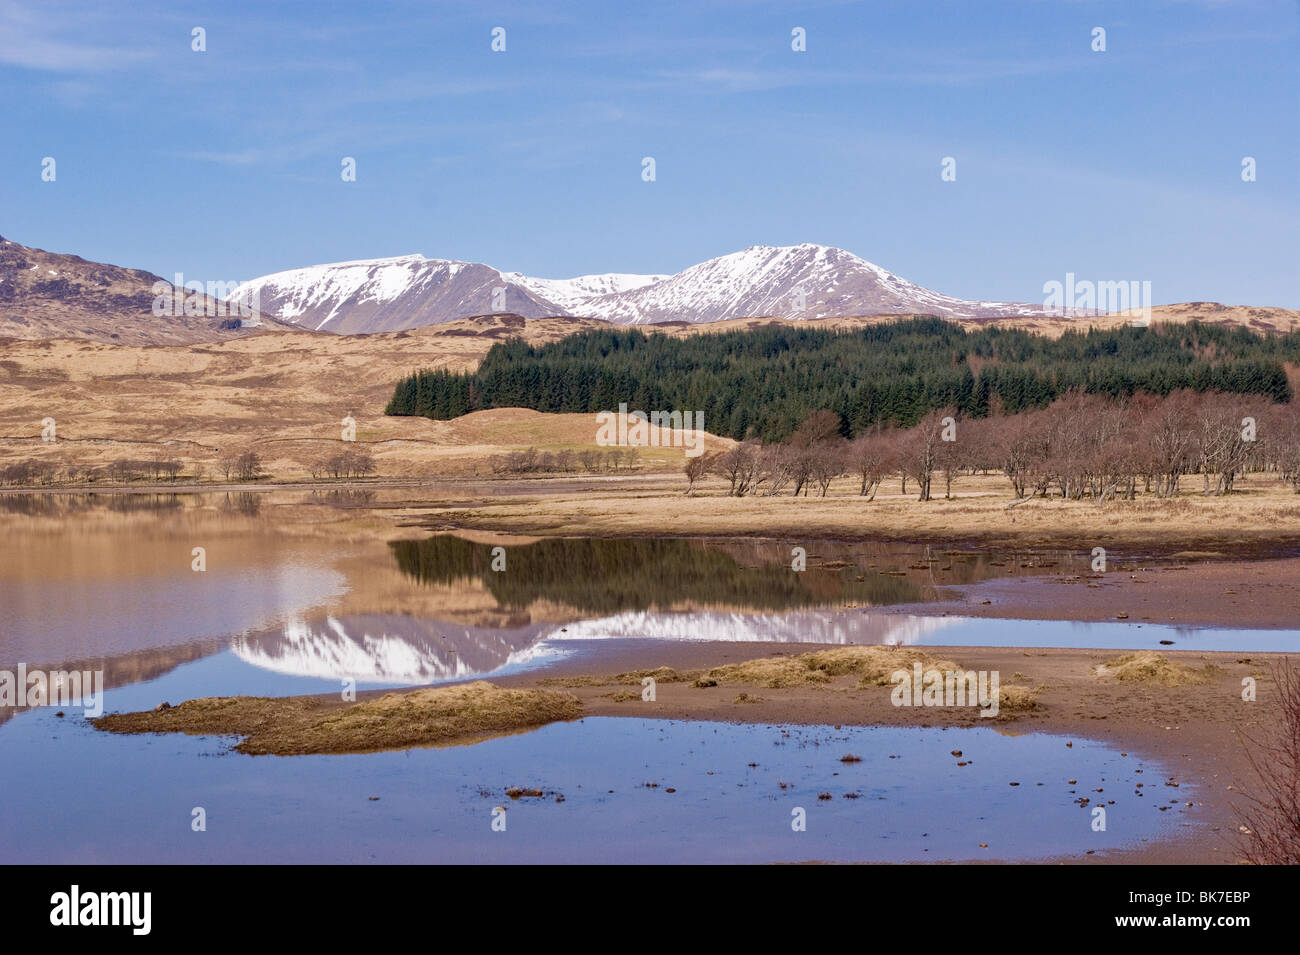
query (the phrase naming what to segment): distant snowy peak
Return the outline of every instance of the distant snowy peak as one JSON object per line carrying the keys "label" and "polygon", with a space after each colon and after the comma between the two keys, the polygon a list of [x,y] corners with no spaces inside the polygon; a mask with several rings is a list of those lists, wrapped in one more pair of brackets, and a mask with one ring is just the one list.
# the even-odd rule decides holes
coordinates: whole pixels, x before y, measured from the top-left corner
{"label": "distant snowy peak", "polygon": [[402,330],[475,315],[508,312],[534,317],[569,314],[566,309],[487,265],[409,255],[392,258],[343,262],[286,271],[258,278],[240,286],[232,296],[246,302],[256,302],[264,312],[310,328],[347,334]]}
{"label": "distant snowy peak", "polygon": [[784,247],[756,246],[695,265],[652,286],[591,300],[584,314],[626,324],[647,324],[668,321],[711,322],[733,318],[766,316],[801,319],[856,315],[927,313],[953,318],[984,318],[1042,312],[1042,307],[1023,304],[967,301],[942,295],[905,280],[872,263],[837,248],[811,244]]}
{"label": "distant snowy peak", "polygon": [[1042,305],[962,300],[931,291],[839,248],[810,244],[783,247],[757,246],[703,262],[674,275],[606,273],[567,279],[540,279],[483,265],[414,255],[322,265],[272,274],[241,285],[235,296],[282,320],[313,328],[343,333],[393,331],[483,314],[512,312],[528,318],[574,315],[636,325],[673,321],[696,323],[765,316],[799,319],[884,314],[935,314],[945,318],[974,319],[1044,314]]}
{"label": "distant snowy peak", "polygon": [[418,254],[397,257],[326,264],[274,273],[241,285],[231,297],[250,303],[255,297],[271,312],[284,320],[320,329],[358,307],[384,305],[421,289],[430,289],[451,281],[470,264],[446,260],[429,260]]}
{"label": "distant snowy peak", "polygon": [[591,300],[597,297],[640,289],[667,279],[668,275],[647,275],[620,273],[609,273],[581,276],[570,279],[543,279],[533,278],[517,273],[502,273],[504,279],[518,283],[541,297],[569,310],[580,309]]}

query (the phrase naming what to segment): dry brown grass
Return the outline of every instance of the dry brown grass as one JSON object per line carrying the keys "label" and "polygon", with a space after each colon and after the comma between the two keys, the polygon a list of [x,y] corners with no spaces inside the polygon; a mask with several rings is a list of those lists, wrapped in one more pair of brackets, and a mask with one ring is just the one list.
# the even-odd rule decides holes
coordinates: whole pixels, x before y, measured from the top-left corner
{"label": "dry brown grass", "polygon": [[[351,415],[356,422],[356,441],[376,458],[379,476],[411,478],[436,473],[487,473],[490,456],[531,446],[550,452],[596,447],[594,415],[549,415],[526,409],[493,409],[449,421],[383,415],[397,381],[419,368],[472,371],[493,344],[520,331],[492,318],[454,322],[402,332],[350,337],[297,331],[256,334],[216,343],[161,347],[135,347],[74,340],[0,341],[0,467],[15,460],[38,459],[64,464],[101,465],[120,457],[145,458],[159,452],[183,460],[188,475],[199,462],[211,473],[221,448],[248,445],[260,454],[270,475],[281,480],[305,480],[310,476],[303,463],[340,450],[342,417]],[[531,344],[542,344],[603,323],[582,319],[545,319],[528,322],[522,334]],[[642,468],[680,468],[683,457],[680,447],[637,448]],[[47,416],[57,420],[58,442],[42,442],[39,423]],[[726,439],[708,438],[708,448],[730,447]]]}
{"label": "dry brown grass", "polygon": [[481,680],[468,684],[395,693],[345,706],[330,705],[315,697],[266,698],[252,697],[201,698],[156,711],[106,715],[92,721],[98,729],[119,733],[182,732],[188,734],[237,735],[246,737],[234,748],[242,753],[285,755],[364,752],[459,743],[576,718],[583,712],[581,702],[573,695],[556,691],[503,689]]}
{"label": "dry brown grass", "polygon": [[1001,685],[999,691],[999,711],[1023,712],[1038,709],[1041,705],[1036,691],[1028,688],[1014,685]]}
{"label": "dry brown grass", "polygon": [[613,677],[613,681],[622,684],[633,685],[641,685],[643,679],[647,677],[653,678],[658,683],[671,683],[684,682],[694,678],[694,674],[689,675],[680,673],[673,668],[664,666],[654,669],[636,670],[618,674]]}
{"label": "dry brown grass", "polygon": [[912,540],[977,540],[1058,546],[1073,543],[1159,543],[1219,549],[1279,538],[1300,525],[1300,496],[1272,475],[1248,475],[1239,484],[1240,492],[1226,497],[1202,496],[1193,479],[1179,498],[1168,500],[1111,501],[1100,507],[1090,502],[1037,499],[1008,512],[1012,495],[1005,477],[990,474],[960,477],[953,485],[954,498],[918,502],[910,483],[908,495],[901,494],[898,478],[891,478],[872,501],[863,501],[852,478],[835,481],[827,497],[730,497],[719,478],[701,481],[694,496],[684,497],[685,480],[678,475],[646,478],[636,486],[605,486],[597,493],[576,489],[546,494],[526,494],[467,507],[441,509],[436,517],[442,526],[534,534],[634,536],[662,533],[668,519],[675,533],[717,536],[789,537],[795,540],[881,537]]}
{"label": "dry brown grass", "polygon": [[1107,660],[1097,668],[1098,676],[1111,677],[1119,681],[1171,687],[1193,685],[1203,685],[1209,682],[1213,667],[1192,668],[1153,651],[1141,651]]}
{"label": "dry brown grass", "polygon": [[586,687],[601,687],[615,684],[626,685],[641,685],[643,679],[647,677],[653,678],[658,683],[670,683],[687,682],[695,679],[698,674],[694,672],[685,674],[666,666],[653,669],[645,669],[625,672],[612,675],[583,675],[543,678],[537,681],[538,685],[573,688]]}
{"label": "dry brown grass", "polygon": [[844,647],[791,656],[768,657],[713,668],[704,676],[718,684],[751,684],[774,689],[828,684],[836,677],[852,675],[860,676],[859,686],[874,686],[889,685],[890,675],[897,670],[910,668],[916,661],[926,668],[957,669],[957,665],[914,648],[867,647]]}
{"label": "dry brown grass", "polygon": [[[305,463],[341,449],[341,418],[355,418],[357,442],[375,457],[380,477],[416,479],[435,474],[487,474],[490,456],[531,446],[550,452],[594,447],[594,416],[544,414],[524,409],[494,409],[450,421],[387,417],[382,413],[397,380],[418,368],[473,370],[492,344],[522,331],[502,319],[488,317],[375,336],[340,336],[302,332],[258,334],[212,344],[145,348],[80,341],[0,341],[0,466],[19,460],[48,460],[63,465],[102,465],[118,458],[177,457],[191,474],[195,464],[206,466],[210,480],[221,449],[246,445],[255,448],[276,480],[307,480]],[[863,502],[849,478],[836,482],[828,498],[729,498],[717,478],[703,481],[698,495],[685,499],[679,447],[638,448],[639,470],[667,472],[664,478],[620,490],[603,482],[555,496],[524,495],[439,515],[467,528],[546,533],[640,534],[662,532],[666,513],[678,533],[860,537],[880,534],[921,539],[962,536],[1060,542],[1064,539],[1147,540],[1179,535],[1196,540],[1231,541],[1252,535],[1273,537],[1300,521],[1300,499],[1275,479],[1249,474],[1230,499],[1202,498],[1192,485],[1175,501],[1117,501],[1098,508],[1087,502],[1034,501],[1007,513],[1010,486],[998,475],[959,478],[954,499],[918,503],[891,479],[872,502]],[[1157,310],[1156,321],[1221,320],[1260,322],[1263,314],[1200,303]],[[538,345],[605,324],[585,319],[539,319],[526,322],[521,336]],[[688,336],[769,323],[770,319],[658,329],[667,335]],[[48,415],[57,421],[59,442],[41,442],[39,422]],[[884,318],[824,319],[825,327],[858,327]],[[1049,322],[1037,332],[1053,334],[1069,323]],[[710,450],[731,446],[727,439],[709,437]],[[1105,326],[1127,320],[1103,317],[1087,323]]]}

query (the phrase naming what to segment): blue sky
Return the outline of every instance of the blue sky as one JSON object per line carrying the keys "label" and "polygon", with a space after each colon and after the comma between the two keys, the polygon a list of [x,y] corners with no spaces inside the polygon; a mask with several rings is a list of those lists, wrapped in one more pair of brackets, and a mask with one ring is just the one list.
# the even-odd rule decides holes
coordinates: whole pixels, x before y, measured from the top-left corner
{"label": "blue sky", "polygon": [[[1295,0],[1075,2],[711,2],[475,3],[77,2],[0,0],[0,234],[28,245],[205,281],[241,280],[300,265],[411,253],[481,262],[548,278],[604,271],[669,272],[752,245],[815,242],[842,247],[922,285],[968,299],[1041,301],[1048,280],[1150,281],[1156,303],[1197,300],[1300,308],[1300,38]],[[341,181],[342,157],[356,158],[357,181]],[[41,182],[41,160],[55,157],[57,181]],[[940,162],[955,157],[957,181],[941,182]],[[193,27],[206,29],[206,53],[190,50]],[[506,28],[506,52],[490,50],[494,26]],[[791,50],[792,28],[806,29],[807,52]],[[1257,181],[1241,181],[1244,156],[1256,159]],[[1091,50],[1094,26],[1106,28],[1106,52]],[[656,159],[656,181],[641,180],[644,156]]]}

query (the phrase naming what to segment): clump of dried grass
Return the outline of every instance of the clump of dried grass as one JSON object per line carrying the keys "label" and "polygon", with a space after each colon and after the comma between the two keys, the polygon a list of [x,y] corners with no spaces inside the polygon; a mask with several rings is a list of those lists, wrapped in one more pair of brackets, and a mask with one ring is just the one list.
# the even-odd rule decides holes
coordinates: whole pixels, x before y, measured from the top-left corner
{"label": "clump of dried grass", "polygon": [[926,668],[957,669],[956,664],[935,657],[919,649],[871,646],[867,647],[843,647],[790,656],[763,658],[713,668],[707,672],[707,678],[722,683],[746,683],[772,688],[783,688],[826,685],[837,676],[860,675],[859,686],[890,685],[890,676],[898,669],[909,669],[918,661]]}
{"label": "clump of dried grass", "polygon": [[614,678],[609,676],[585,675],[576,676],[548,677],[537,680],[537,685],[547,687],[557,687],[574,688],[607,686],[614,682]]}
{"label": "clump of dried grass", "polygon": [[1170,686],[1203,685],[1209,682],[1213,667],[1193,668],[1171,660],[1167,657],[1153,651],[1140,651],[1107,660],[1097,668],[1098,676],[1113,677],[1119,681],[1153,685]]}
{"label": "clump of dried grass", "polygon": [[537,681],[539,686],[555,686],[571,688],[600,687],[614,684],[629,685],[641,685],[644,678],[651,677],[658,683],[669,683],[686,682],[694,679],[696,674],[683,674],[670,667],[664,666],[653,669],[645,669],[625,672],[612,675],[582,675],[544,678]]}
{"label": "clump of dried grass", "polygon": [[643,679],[647,677],[653,678],[657,683],[673,683],[685,681],[689,678],[670,667],[664,666],[654,669],[648,669],[638,670],[617,674],[613,677],[613,681],[622,684],[628,684],[641,685]]}
{"label": "clump of dried grass", "polygon": [[242,753],[285,755],[362,752],[452,743],[494,734],[506,733],[581,716],[582,704],[571,694],[551,690],[503,689],[481,680],[468,684],[395,693],[341,707],[312,697],[281,698],[235,697],[195,699],[165,710],[107,715],[91,721],[98,729],[120,733],[181,732],[189,734],[237,735],[246,737],[234,748]]}
{"label": "clump of dried grass", "polygon": [[1025,687],[1010,685],[1004,685],[999,687],[999,711],[1023,712],[1037,709],[1040,705],[1036,691]]}

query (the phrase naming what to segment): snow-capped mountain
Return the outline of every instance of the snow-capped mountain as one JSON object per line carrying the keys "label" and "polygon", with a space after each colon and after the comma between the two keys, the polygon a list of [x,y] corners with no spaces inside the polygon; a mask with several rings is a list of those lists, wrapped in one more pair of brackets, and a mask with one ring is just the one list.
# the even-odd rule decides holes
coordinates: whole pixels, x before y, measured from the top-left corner
{"label": "snow-capped mountain", "polygon": [[480,264],[431,259],[416,255],[322,265],[276,273],[243,284],[232,296],[255,305],[262,313],[311,328],[344,333],[391,331],[478,315],[511,312],[530,318],[563,315],[592,317],[622,324],[649,324],[668,321],[705,322],[764,316],[799,319],[839,316],[924,313],[962,320],[1046,313],[1042,305],[960,300],[923,288],[843,250],[813,244],[784,247],[758,246],[703,262],[671,276],[612,273],[557,280],[534,278]]}
{"label": "snow-capped mountain", "polygon": [[669,321],[710,322],[734,318],[767,316],[800,319],[858,315],[927,313],[950,318],[992,318],[1044,312],[1044,307],[1011,303],[966,301],[942,295],[905,280],[872,263],[837,248],[811,244],[784,247],[757,246],[695,265],[677,274],[641,288],[597,297],[584,303],[585,314],[623,324],[646,324]]}
{"label": "snow-capped mountain", "polygon": [[568,313],[561,307],[542,298],[524,284],[511,281],[495,269],[485,265],[410,255],[392,258],[335,263],[280,272],[241,284],[230,297],[243,303],[258,304],[264,313],[307,327],[346,334],[401,330],[476,315],[511,312],[532,318]]}

